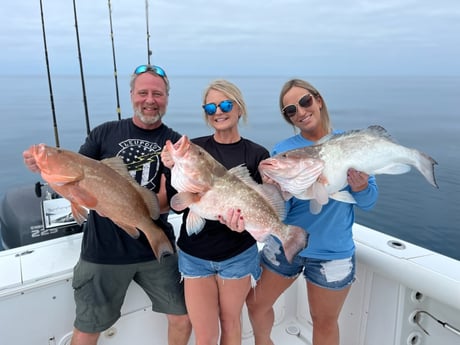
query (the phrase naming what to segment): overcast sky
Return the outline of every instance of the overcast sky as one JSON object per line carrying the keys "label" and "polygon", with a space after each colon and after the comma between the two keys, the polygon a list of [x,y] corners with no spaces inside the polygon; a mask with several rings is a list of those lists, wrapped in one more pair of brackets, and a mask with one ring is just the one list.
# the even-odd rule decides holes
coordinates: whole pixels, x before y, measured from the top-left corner
{"label": "overcast sky", "polygon": [[[368,75],[460,75],[460,0],[454,0],[251,0],[149,0],[149,17],[150,45],[153,52],[151,62],[163,66],[170,75],[280,75],[303,74],[323,76]],[[40,0],[3,1],[0,10],[0,74],[46,75],[45,58],[40,11]],[[107,0],[76,0],[78,26],[84,72],[88,75],[110,75],[113,71],[113,63],[108,4]],[[145,0],[111,0],[112,16],[117,69],[119,73],[130,74],[135,66],[147,62],[147,50]],[[53,74],[80,74],[72,0],[43,0],[44,17],[49,60]]]}

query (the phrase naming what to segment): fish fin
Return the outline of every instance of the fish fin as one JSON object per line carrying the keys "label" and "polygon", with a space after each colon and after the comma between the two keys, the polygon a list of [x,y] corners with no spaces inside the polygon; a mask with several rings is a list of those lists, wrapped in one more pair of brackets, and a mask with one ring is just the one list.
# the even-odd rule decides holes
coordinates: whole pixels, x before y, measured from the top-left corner
{"label": "fish fin", "polygon": [[[264,192],[262,192],[258,186],[262,186],[258,183],[252,178],[247,166],[246,166],[242,164],[228,170],[228,172],[240,180],[246,185],[254,189],[260,194],[264,195],[265,196]],[[271,194],[269,191],[267,195]]]}
{"label": "fish fin", "polygon": [[118,156],[114,156],[116,157],[107,158],[100,161],[103,164],[109,167],[120,175],[128,180],[136,189],[141,188],[146,188],[141,186],[140,186],[133,176],[129,173],[128,169],[124,162],[122,157]]}
{"label": "fish fin", "polygon": [[316,182],[311,186],[303,193],[301,197],[305,200],[310,200],[310,213],[315,214],[315,215],[320,213],[323,205],[327,204],[329,200],[329,196],[327,191],[324,185],[320,182]]}
{"label": "fish fin", "polygon": [[384,174],[397,175],[406,173],[410,171],[411,170],[411,166],[407,164],[400,163],[396,163],[396,164],[387,165],[387,166],[375,170],[374,174]]}
{"label": "fish fin", "polygon": [[328,141],[337,134],[330,133],[324,136],[320,139],[318,141],[314,142],[314,145],[320,145]]}
{"label": "fish fin", "polygon": [[117,172],[121,175],[128,178],[128,177],[132,180],[134,180],[132,176],[130,175],[128,170],[125,164],[124,163],[123,158],[119,156],[114,156],[116,157],[107,158],[100,161],[101,163],[106,165],[111,168]]}
{"label": "fish fin", "polygon": [[186,223],[186,227],[188,235],[197,234],[202,230],[205,224],[205,219],[193,212],[191,210],[187,216]]}
{"label": "fish fin", "polygon": [[259,194],[263,196],[266,201],[272,206],[274,210],[277,214],[280,219],[284,219],[286,215],[285,201],[281,192],[277,186],[270,184],[258,184],[254,188]]}
{"label": "fish fin", "polygon": [[326,188],[325,185],[319,182],[315,182],[311,187],[313,196],[314,196],[314,200],[315,198],[319,204],[324,205],[328,203],[329,196]]}
{"label": "fish fin", "polygon": [[116,225],[122,229],[127,233],[134,239],[138,239],[140,235],[139,230],[135,227],[131,225],[118,222],[114,222]]}
{"label": "fish fin", "polygon": [[316,199],[311,199],[310,201],[309,210],[310,208],[310,213],[315,215],[320,213],[323,205],[319,203]]}
{"label": "fish fin", "polygon": [[75,175],[57,175],[56,173],[48,174],[42,171],[41,174],[42,178],[47,182],[51,184],[61,185],[82,180],[83,176],[79,174]]}
{"label": "fish fin", "polygon": [[348,191],[344,190],[329,195],[330,198],[335,200],[338,201],[346,203],[356,204],[356,200],[354,198]]}
{"label": "fish fin", "polygon": [[77,223],[79,225],[80,225],[85,221],[86,221],[88,216],[89,210],[84,207],[76,203],[72,202],[71,203],[71,210],[73,217]]}
{"label": "fish fin", "polygon": [[[356,130],[356,132],[366,132],[371,135],[374,136],[381,138],[384,138],[394,143],[397,143],[397,140],[391,136],[387,130],[383,127],[379,125],[372,125],[367,128],[363,130]],[[352,132],[354,131],[349,131]]]}
{"label": "fish fin", "polygon": [[426,154],[422,152],[415,150],[416,151],[416,155],[417,157],[415,166],[419,171],[432,186],[436,188],[439,188],[436,181],[434,173],[434,165],[438,164],[433,158]]}
{"label": "fish fin", "polygon": [[163,230],[154,222],[150,220],[148,224],[140,226],[139,228],[145,235],[158,261],[160,261],[163,256],[171,254],[174,254],[174,249],[170,241]]}
{"label": "fish fin", "polygon": [[192,175],[189,176],[184,174],[179,171],[179,173],[176,173],[177,166],[174,166],[171,171],[172,171],[171,178],[171,184],[176,190],[181,191],[187,191],[195,193],[203,193],[209,190],[213,182],[212,180],[212,176],[208,177],[204,176],[197,177]]}
{"label": "fish fin", "polygon": [[228,170],[228,173],[232,174],[243,182],[251,187],[253,187],[259,184],[253,180],[247,167],[243,164],[241,164]]}
{"label": "fish fin", "polygon": [[310,200],[315,198],[314,193],[313,186],[311,186],[309,187],[299,195],[297,197],[302,200]]}
{"label": "fish fin", "polygon": [[292,198],[293,196],[290,192],[286,191],[282,191],[282,196],[285,201],[286,201]]}
{"label": "fish fin", "polygon": [[296,254],[297,255],[300,251],[306,247],[308,243],[308,239],[309,235],[305,230],[300,227],[292,225],[287,225],[288,231],[284,232],[285,236],[282,238],[278,238],[281,240],[285,254],[285,255],[290,264]]}
{"label": "fish fin", "polygon": [[257,192],[270,204],[281,219],[285,219],[285,207],[284,198],[281,192],[277,186],[270,184],[258,184],[250,175],[248,168],[244,165],[238,165],[238,166],[231,168],[228,172],[236,177],[248,186]]}
{"label": "fish fin", "polygon": [[149,211],[150,216],[155,220],[159,218],[160,214],[160,207],[158,198],[156,194],[152,191],[144,187],[143,187],[136,183],[136,188],[139,192],[145,203]]}
{"label": "fish fin", "polygon": [[71,197],[72,201],[87,208],[91,209],[95,209],[98,203],[98,198],[93,194],[81,188],[74,188],[72,192]]}
{"label": "fish fin", "polygon": [[176,211],[182,211],[184,210],[192,204],[198,202],[201,198],[197,193],[185,192],[179,192],[172,197],[170,203],[172,208]]}

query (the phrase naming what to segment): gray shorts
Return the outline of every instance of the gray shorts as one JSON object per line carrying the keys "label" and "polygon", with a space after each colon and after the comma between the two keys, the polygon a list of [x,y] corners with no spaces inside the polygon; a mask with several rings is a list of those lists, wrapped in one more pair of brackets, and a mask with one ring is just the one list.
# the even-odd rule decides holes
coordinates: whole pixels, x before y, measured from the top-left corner
{"label": "gray shorts", "polygon": [[72,285],[74,289],[74,297],[76,305],[76,317],[74,325],[80,331],[88,333],[99,333],[111,327],[121,316],[120,312],[129,284],[133,280],[142,287],[149,297],[152,303],[152,310],[159,313],[181,315],[186,314],[183,286],[178,268],[177,254],[163,257],[160,263],[156,260],[134,264],[120,265],[109,265],[92,263],[80,259],[74,269],[74,275]]}

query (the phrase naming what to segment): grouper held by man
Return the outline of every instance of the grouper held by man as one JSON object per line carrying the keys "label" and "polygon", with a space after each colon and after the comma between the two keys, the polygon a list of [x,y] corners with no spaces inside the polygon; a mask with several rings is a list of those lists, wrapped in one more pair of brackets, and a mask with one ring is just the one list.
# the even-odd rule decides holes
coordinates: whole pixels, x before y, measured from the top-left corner
{"label": "grouper held by man", "polygon": [[70,201],[72,213],[77,223],[81,224],[86,220],[89,208],[110,219],[133,238],[139,238],[139,230],[145,234],[155,255],[159,260],[164,255],[174,253],[172,245],[161,228],[156,225],[152,219],[158,219],[160,212],[159,203],[156,194],[146,188],[139,185],[130,175],[121,157],[116,157],[99,161],[84,156],[78,153],[41,144],[30,146],[29,152],[33,155],[40,170],[42,178],[60,195]]}
{"label": "grouper held by man", "polygon": [[204,227],[205,219],[218,220],[219,215],[225,218],[229,209],[241,210],[241,214],[244,219],[246,230],[258,241],[263,243],[270,233],[277,237],[282,243],[286,256],[289,261],[301,250],[306,247],[308,235],[305,230],[297,226],[287,225],[282,222],[285,211],[284,201],[278,189],[271,185],[260,185],[251,178],[248,169],[244,166],[239,166],[228,170],[201,147],[191,142],[185,135],[174,145],[168,140],[164,149],[168,152],[174,162],[171,172],[171,184],[178,192],[171,200],[171,207],[179,212],[188,207],[190,211],[186,220],[186,229],[189,234],[198,233]]}
{"label": "grouper held by man", "polygon": [[355,203],[354,198],[346,191],[342,190],[347,184],[347,170],[352,168],[370,175],[387,174],[402,174],[408,172],[413,165],[433,187],[439,188],[435,180],[434,170],[435,160],[426,154],[415,149],[400,145],[394,141],[382,126],[371,126],[365,129],[350,131],[328,137],[316,145],[286,151],[264,160],[259,165],[259,170],[261,174],[276,182],[283,193],[286,200],[293,196],[299,199],[310,200],[310,211],[315,214],[319,213],[323,205],[327,204],[329,198],[344,202]]}

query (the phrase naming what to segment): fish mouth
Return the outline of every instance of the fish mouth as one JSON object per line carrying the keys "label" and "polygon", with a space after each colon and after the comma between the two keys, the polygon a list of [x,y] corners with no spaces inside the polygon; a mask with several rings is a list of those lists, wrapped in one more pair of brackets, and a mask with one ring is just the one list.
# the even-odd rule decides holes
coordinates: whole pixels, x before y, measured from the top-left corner
{"label": "fish mouth", "polygon": [[184,157],[187,152],[189,151],[191,144],[191,143],[188,137],[184,135],[175,143],[174,144],[170,143],[167,147],[168,150],[173,156],[178,157]]}
{"label": "fish mouth", "polygon": [[277,161],[269,158],[267,158],[259,163],[258,169],[261,175],[272,179],[273,177],[271,173],[272,171],[277,169]]}
{"label": "fish mouth", "polygon": [[277,161],[273,159],[269,158],[267,158],[259,163],[259,170],[263,170],[275,167],[276,165],[277,167]]}
{"label": "fish mouth", "polygon": [[46,144],[40,143],[41,144],[33,145],[30,149],[35,159],[37,165],[41,168],[42,168],[42,164],[46,161],[48,157]]}
{"label": "fish mouth", "polygon": [[261,175],[269,178],[274,180],[278,180],[282,176],[285,178],[293,178],[299,174],[299,170],[296,166],[290,165],[286,165],[273,158],[267,158],[259,163],[258,169]]}

